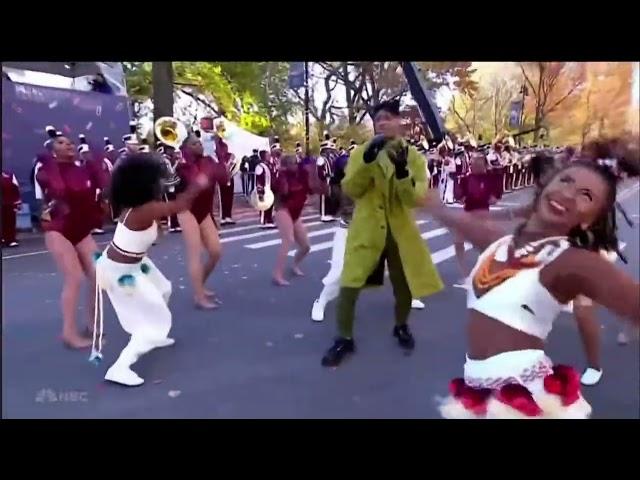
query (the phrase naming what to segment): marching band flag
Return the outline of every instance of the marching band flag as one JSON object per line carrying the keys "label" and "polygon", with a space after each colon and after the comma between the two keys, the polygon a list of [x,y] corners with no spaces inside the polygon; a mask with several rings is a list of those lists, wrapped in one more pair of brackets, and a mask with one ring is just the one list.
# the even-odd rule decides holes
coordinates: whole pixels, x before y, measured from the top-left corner
{"label": "marching band flag", "polygon": [[296,89],[304,87],[305,83],[304,66],[304,62],[290,62],[289,81],[289,87],[292,89]]}

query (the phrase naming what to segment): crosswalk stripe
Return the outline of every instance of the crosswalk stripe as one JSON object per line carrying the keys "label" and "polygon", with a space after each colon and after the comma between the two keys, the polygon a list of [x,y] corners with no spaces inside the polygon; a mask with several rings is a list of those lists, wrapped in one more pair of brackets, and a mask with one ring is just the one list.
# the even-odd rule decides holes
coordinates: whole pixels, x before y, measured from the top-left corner
{"label": "crosswalk stripe", "polygon": [[[269,230],[261,231],[249,234],[239,235],[221,238],[220,243],[225,243],[234,242],[240,240],[248,239],[262,236],[266,236],[278,231],[275,229],[271,229]],[[313,226],[318,225],[324,222],[316,221],[318,222],[312,222],[305,224],[308,226]]]}
{"label": "crosswalk stripe", "polygon": [[[438,228],[440,229],[431,230],[420,235],[424,239],[434,238],[435,237],[446,234],[449,231],[445,228]],[[329,241],[323,242],[317,244],[311,245],[309,253],[325,250],[331,248],[333,244],[333,240]],[[419,225],[426,223],[428,223],[428,220],[420,220],[416,222]],[[292,250],[288,252],[288,256],[293,257],[296,250]],[[310,237],[314,235],[309,234]],[[334,232],[337,229],[333,229]],[[280,244],[279,240],[277,243]]]}
{"label": "crosswalk stripe", "polygon": [[[450,246],[432,253],[431,256],[433,264],[438,264],[451,258],[455,255],[455,248],[452,244]],[[464,247],[465,251],[472,249],[472,245],[465,242]]]}
{"label": "crosswalk stripe", "polygon": [[[258,217],[251,222],[254,224],[245,226],[225,228],[226,226],[220,229],[219,231],[221,235],[227,233],[243,231],[259,228]],[[300,219],[305,220],[316,218],[319,218],[319,215],[309,215],[300,217]]]}
{"label": "crosswalk stripe", "polygon": [[[281,239],[274,239],[276,240],[271,240],[257,243],[253,244],[245,245],[246,248],[254,249],[258,249],[262,248],[281,244]],[[308,237],[314,237],[328,234],[333,233],[337,230],[337,226],[333,228],[323,229],[314,231],[307,234]]]}

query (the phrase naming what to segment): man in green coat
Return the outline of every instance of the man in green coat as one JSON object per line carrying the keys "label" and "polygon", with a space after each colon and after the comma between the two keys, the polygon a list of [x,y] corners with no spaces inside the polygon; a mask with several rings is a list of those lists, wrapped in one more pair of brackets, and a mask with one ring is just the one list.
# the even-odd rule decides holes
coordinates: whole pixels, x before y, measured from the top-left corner
{"label": "man in green coat", "polygon": [[353,199],[355,207],[349,229],[337,308],[338,338],[322,359],[322,366],[337,366],[348,353],[354,352],[353,327],[356,302],[362,287],[383,284],[386,261],[395,299],[395,325],[393,333],[402,348],[413,350],[415,343],[407,324],[413,298],[419,298],[433,294],[444,288],[439,275],[432,262],[429,251],[418,230],[412,210],[426,193],[428,187],[425,160],[413,147],[409,147],[400,135],[399,100],[379,104],[374,111],[374,128],[377,135],[369,142],[354,150],[347,165],[345,176],[341,184],[344,193]]}

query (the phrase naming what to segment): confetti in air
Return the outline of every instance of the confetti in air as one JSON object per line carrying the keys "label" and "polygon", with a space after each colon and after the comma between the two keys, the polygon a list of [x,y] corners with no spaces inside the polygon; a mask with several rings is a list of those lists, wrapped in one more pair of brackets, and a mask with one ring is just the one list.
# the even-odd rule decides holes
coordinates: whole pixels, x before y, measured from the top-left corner
{"label": "confetti in air", "polygon": [[57,101],[54,101],[50,103],[49,102],[48,107],[49,109],[53,109],[53,108],[57,107],[58,103]]}
{"label": "confetti in air", "polygon": [[298,333],[294,335],[294,338],[299,339],[303,338],[305,336],[301,333]]}
{"label": "confetti in air", "polygon": [[92,128],[93,124],[91,121],[86,125],[85,129],[88,130],[90,130]]}
{"label": "confetti in air", "polygon": [[168,396],[172,398],[174,398],[178,397],[181,393],[181,391],[179,390],[172,390],[168,392]]}

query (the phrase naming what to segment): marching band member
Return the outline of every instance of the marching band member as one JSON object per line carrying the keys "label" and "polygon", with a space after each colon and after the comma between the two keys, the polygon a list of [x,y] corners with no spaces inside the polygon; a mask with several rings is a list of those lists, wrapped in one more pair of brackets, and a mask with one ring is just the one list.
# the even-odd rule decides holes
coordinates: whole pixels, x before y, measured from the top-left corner
{"label": "marching band member", "polygon": [[496,184],[499,185],[499,191],[495,191],[499,199],[501,199],[504,191],[504,168],[502,165],[502,142],[497,138],[487,154],[487,158],[489,165],[489,172],[494,175]]}
{"label": "marching band member", "polygon": [[306,228],[300,217],[309,193],[326,193],[328,186],[317,177],[317,170],[313,165],[309,168],[298,162],[296,157],[291,155],[283,155],[274,185],[275,203],[275,219],[282,241],[279,249],[273,274],[273,282],[279,286],[286,286],[290,283],[284,279],[284,270],[289,250],[294,242],[298,245],[294,258],[292,269],[293,274],[297,276],[304,276],[299,266],[310,249]]}
{"label": "marching band member", "polygon": [[257,149],[253,149],[252,154],[249,158],[248,181],[248,186],[247,195],[251,194],[255,188],[255,184],[256,168],[260,163],[259,150]]}
{"label": "marching band member", "polygon": [[280,143],[279,137],[276,136],[270,148],[270,156],[276,170],[276,172],[279,167],[281,158],[283,152]]}
{"label": "marching band member", "polygon": [[[484,154],[477,153],[472,156],[471,165],[471,172],[462,178],[460,186],[460,193],[461,199],[464,205],[464,211],[476,217],[479,222],[485,222],[489,216],[489,206],[496,203],[495,190],[495,183],[491,175],[487,173],[487,160]],[[462,275],[460,280],[454,284],[455,287],[466,288],[468,283],[469,270],[466,265],[465,256],[464,238],[455,231],[453,233],[456,258]]]}
{"label": "marching band member", "polygon": [[511,150],[511,145],[508,143],[504,143],[503,150],[500,157],[500,162],[504,172],[503,179],[503,192],[512,192],[515,188],[515,170],[514,157]]}
{"label": "marching band member", "polygon": [[467,175],[469,167],[464,149],[462,146],[456,146],[454,153],[455,174],[454,183],[454,201],[460,203],[462,202],[461,182],[464,176]]}
{"label": "marching band member", "polygon": [[[186,245],[188,269],[194,291],[194,299],[196,307],[202,309],[214,309],[221,303],[214,292],[205,288],[205,283],[215,268],[221,256],[221,246],[218,231],[213,220],[213,201],[216,183],[219,185],[228,182],[227,171],[223,164],[215,162],[213,158],[204,155],[204,151],[201,141],[194,135],[186,140],[183,147],[183,156],[185,161],[177,165],[176,173],[180,180],[179,186],[176,191],[182,191],[195,181],[199,174],[205,174],[209,180],[207,188],[200,192],[191,205],[190,209],[178,212],[178,219]],[[208,254],[208,258],[204,265],[200,262],[203,246]],[[208,298],[214,299],[212,303]]]}
{"label": "marching band member", "polygon": [[454,190],[456,166],[449,144],[445,138],[438,147],[438,154],[441,160],[441,170],[440,187],[441,197],[444,203],[449,204],[454,203]]}
{"label": "marching band member", "polygon": [[[96,161],[84,134],[80,134],[78,148],[77,146],[79,160],[76,162],[80,165],[88,165],[89,163],[93,163],[95,168],[103,170],[103,177],[105,180],[104,188],[108,187],[108,172],[103,162],[102,161],[96,162]],[[106,233],[103,229],[104,221],[108,207],[101,193],[101,189],[99,185],[95,185],[95,197],[96,219],[96,226],[90,233],[100,235]]]}
{"label": "marching band member", "polygon": [[218,191],[218,196],[220,208],[220,225],[236,224],[232,217],[232,213],[234,196],[234,178],[230,173],[235,162],[235,155],[229,151],[228,146],[223,137],[225,131],[224,126],[224,121],[220,120],[217,125],[217,128],[214,134],[214,139],[217,159],[225,168],[229,174],[228,182],[219,184]]}
{"label": "marching band member", "polygon": [[15,247],[19,246],[16,229],[17,219],[17,212],[20,211],[22,205],[19,187],[19,184],[14,174],[3,170],[2,173],[2,182],[1,186],[2,198],[2,219],[1,223],[2,229],[2,247]]}
{"label": "marching band member", "polygon": [[99,361],[101,357],[102,325],[102,289],[106,291],[123,329],[131,336],[128,343],[106,373],[105,380],[128,386],[139,386],[145,381],[130,368],[143,355],[156,348],[166,347],[174,344],[174,340],[168,337],[172,324],[172,315],[168,307],[172,286],[147,255],[158,234],[158,221],[174,214],[187,211],[202,190],[208,188],[209,179],[203,174],[197,174],[187,189],[172,202],[162,202],[163,180],[167,173],[161,160],[153,155],[145,153],[137,153],[128,156],[120,162],[114,171],[111,193],[112,204],[120,217],[113,239],[102,254],[98,255],[96,265],[99,307],[94,320],[94,332],[100,331],[99,335],[94,334],[92,354],[90,360]]}
{"label": "marching band member", "polygon": [[250,192],[249,187],[249,177],[250,159],[248,156],[244,156],[241,160],[240,167],[242,190],[244,196],[247,198]]}
{"label": "marching band member", "polygon": [[[104,193],[105,180],[101,170],[95,167],[94,161],[83,164],[76,163],[78,154],[74,145],[68,138],[57,132],[51,146],[51,153],[39,156],[40,167],[36,171],[36,182],[45,205],[41,215],[41,225],[44,231],[45,243],[64,277],[61,297],[63,324],[62,341],[68,348],[85,348],[91,346],[91,341],[87,336],[90,332],[90,327],[82,334],[78,333],[76,323],[77,305],[84,274],[94,288],[95,272],[93,262],[93,255],[98,249],[91,235],[91,231],[99,220],[96,207],[96,186]],[[89,311],[93,314],[95,289],[90,287]]]}
{"label": "marching band member", "polygon": [[416,345],[407,323],[411,308],[411,300],[435,293],[444,287],[430,258],[428,248],[421,237],[412,210],[423,197],[428,187],[424,158],[400,137],[401,121],[398,100],[382,102],[374,108],[374,128],[377,135],[370,141],[354,150],[347,164],[345,176],[341,183],[344,193],[354,200],[355,206],[346,244],[340,290],[336,306],[339,336],[322,359],[322,366],[338,366],[348,353],[354,352],[353,327],[356,302],[360,292],[366,285],[379,285],[383,283],[385,262],[387,263],[395,297],[395,325],[393,333],[402,348],[410,350]]}
{"label": "marching band member", "polygon": [[[608,166],[600,162],[580,160],[546,175],[538,188],[526,222],[517,227],[513,235],[503,236],[494,226],[480,223],[466,212],[456,212],[443,208],[437,198],[427,196],[427,210],[446,226],[455,229],[475,246],[484,250],[471,274],[473,278],[467,301],[470,317],[467,360],[464,367],[464,377],[453,380],[450,385],[450,395],[439,407],[444,418],[570,418],[575,419],[588,418],[593,410],[580,393],[580,378],[571,367],[553,364],[544,351],[545,340],[564,305],[583,294],[637,325],[640,321],[639,284],[592,249],[594,245],[617,244],[614,225],[617,179]],[[620,168],[630,167],[619,160]]]}
{"label": "marching band member", "polygon": [[[330,185],[333,171],[333,165],[336,154],[336,147],[328,132],[324,132],[324,139],[320,145],[320,155],[317,161],[318,169],[318,176],[323,183]],[[320,195],[320,218],[321,222],[331,222],[335,220],[334,213],[335,215],[335,200],[330,189],[325,195]]]}
{"label": "marching band member", "polygon": [[[170,146],[158,142],[159,146],[157,147],[156,151],[161,157],[165,165],[167,172],[167,179],[165,183],[164,195],[163,196],[165,202],[173,202],[176,198],[176,186],[179,180],[176,172],[179,164],[183,162],[181,151]],[[177,213],[175,213],[166,219],[167,225],[169,232],[174,233],[183,232],[178,220]]]}
{"label": "marching band member", "polygon": [[305,159],[305,158],[301,142],[296,142],[295,155],[298,163],[303,164]]}
{"label": "marching band member", "polygon": [[[271,188],[272,182],[276,179],[277,169],[275,162],[271,157],[269,152],[265,150],[261,150],[259,153],[260,162],[255,169],[255,178],[256,186],[255,188],[259,197],[264,195],[265,188]],[[260,228],[265,229],[270,229],[277,228],[273,221],[273,204],[269,209],[260,212]],[[273,144],[271,148],[272,151],[276,150]]]}

